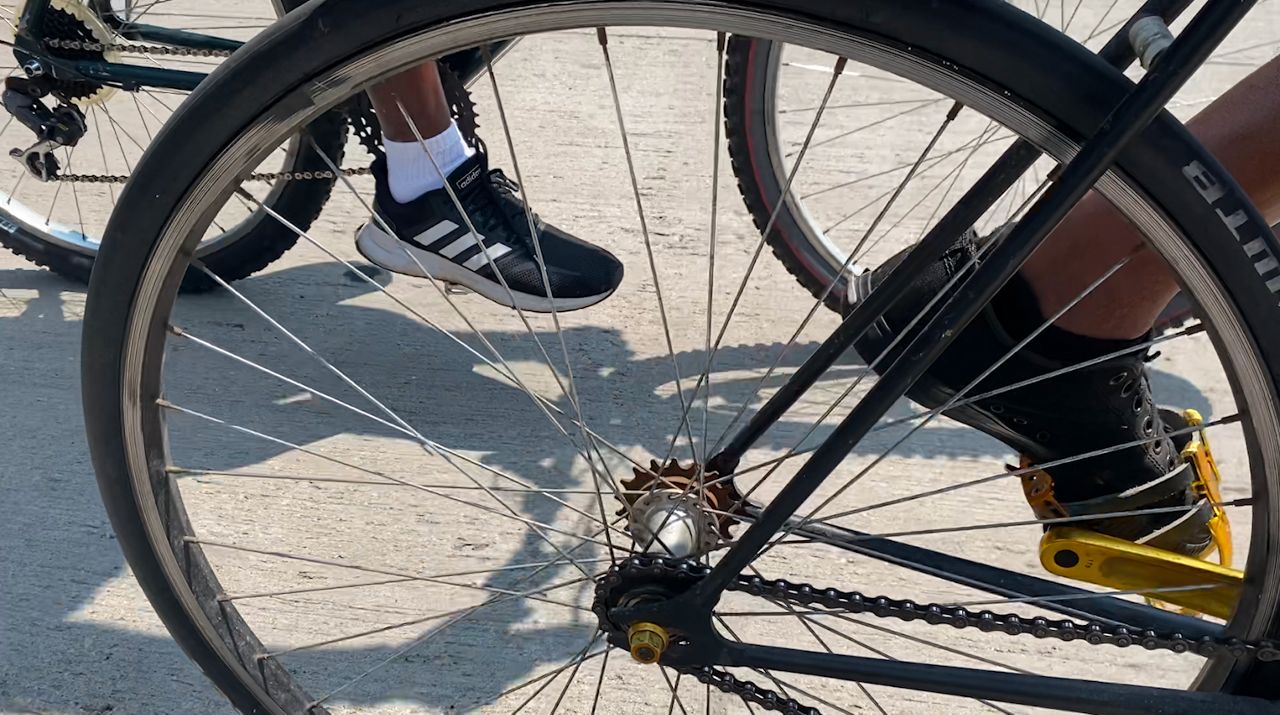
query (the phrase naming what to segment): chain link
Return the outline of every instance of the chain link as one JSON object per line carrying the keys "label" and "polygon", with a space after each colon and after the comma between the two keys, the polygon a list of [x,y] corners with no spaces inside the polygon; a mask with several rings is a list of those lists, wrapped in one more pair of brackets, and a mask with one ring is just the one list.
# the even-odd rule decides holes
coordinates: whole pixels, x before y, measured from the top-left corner
{"label": "chain link", "polygon": [[58,49],[93,52],[105,52],[109,51],[150,55],[221,58],[231,57],[233,50],[220,50],[159,45],[133,44],[115,44],[51,38],[45,40],[45,44],[52,49]]}
{"label": "chain link", "polygon": [[[1082,623],[1067,619],[1060,620],[995,613],[989,610],[971,611],[963,607],[915,602],[795,583],[782,579],[769,580],[756,576],[739,575],[727,589],[783,603],[808,607],[815,606],[833,612],[870,615],[907,621],[919,621],[958,629],[973,628],[986,632],[998,632],[1013,636],[1024,635],[1067,642],[1079,640],[1089,644],[1121,647],[1140,646],[1145,649],[1195,654],[1208,657],[1226,655],[1237,659],[1252,656],[1262,661],[1280,661],[1280,645],[1271,641],[1246,642],[1239,639],[1205,636],[1198,639],[1188,638],[1179,633],[1165,633],[1094,622]],[[647,556],[636,556],[611,568],[598,588],[597,615],[606,614],[605,604],[614,602],[612,591],[627,580],[658,577],[687,582],[695,581],[710,573],[711,567],[689,561]],[[818,710],[715,668],[698,666],[675,668],[723,691],[735,694],[764,708],[789,715],[820,715]],[[602,618],[602,628],[611,626],[606,618]]]}

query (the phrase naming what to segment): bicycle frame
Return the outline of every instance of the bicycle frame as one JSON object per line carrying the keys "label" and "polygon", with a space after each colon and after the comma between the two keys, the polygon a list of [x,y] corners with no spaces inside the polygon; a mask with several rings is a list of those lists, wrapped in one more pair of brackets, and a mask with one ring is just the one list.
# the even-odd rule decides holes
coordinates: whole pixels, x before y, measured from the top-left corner
{"label": "bicycle frame", "polygon": [[[44,38],[25,30],[16,34],[14,43],[15,53],[40,63],[41,67],[55,77],[82,78],[132,91],[145,87],[193,91],[207,75],[203,73],[157,67],[98,61],[71,61],[50,57],[44,47]],[[123,38],[140,42],[197,50],[234,51],[244,44],[237,40],[121,19],[109,8],[100,14],[110,27]],[[467,85],[471,84],[487,66],[488,61],[478,49],[453,53],[444,59]],[[18,19],[17,26],[21,28],[43,28],[43,18],[49,9],[51,0],[30,0]],[[306,0],[272,0],[279,14],[284,14],[304,4]],[[497,59],[517,41],[507,39],[488,48],[493,60]],[[109,4],[109,0],[96,0],[94,5]]]}
{"label": "bicycle frame", "polygon": [[[749,510],[751,524],[713,568],[689,590],[663,601],[622,605],[609,612],[614,623],[653,623],[684,635],[685,642],[662,657],[670,665],[744,667],[798,673],[968,697],[989,697],[999,691],[1001,701],[1101,713],[1146,713],[1152,711],[1151,692],[1137,687],[900,662],[729,641],[713,627],[712,610],[727,589],[769,545],[776,534],[789,532],[844,549],[873,556],[996,593],[1016,591],[1034,597],[1027,602],[1046,609],[1132,625],[1140,608],[1143,628],[1159,627],[1183,634],[1204,634],[1213,629],[1198,620],[1133,604],[1080,601],[1070,607],[1048,596],[1074,588],[836,527],[811,525],[795,514],[851,450],[905,393],[1108,169],[1127,142],[1145,128],[1255,4],[1256,0],[1209,0],[1155,64],[1058,175],[1057,179],[925,324],[904,335],[907,348],[792,477],[765,508]],[[864,302],[860,303],[795,374],[707,464],[708,471],[731,475],[743,453],[845,352],[922,269],[934,263],[962,230],[975,224],[988,207],[1011,187],[1041,154],[1029,142],[1019,141],[1004,153]],[[1272,712],[1273,704],[1247,698],[1183,691],[1161,692],[1160,712],[1199,715],[1205,712]],[[1101,55],[1121,70],[1135,59],[1126,37],[1129,23],[1154,14],[1171,23],[1190,3],[1179,0],[1151,0],[1108,44]]]}

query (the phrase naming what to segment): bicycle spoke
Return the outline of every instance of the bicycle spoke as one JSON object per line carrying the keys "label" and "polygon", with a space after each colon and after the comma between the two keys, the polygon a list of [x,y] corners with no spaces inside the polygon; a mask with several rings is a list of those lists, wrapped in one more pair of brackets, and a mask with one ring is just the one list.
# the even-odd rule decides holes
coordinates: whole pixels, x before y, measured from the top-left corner
{"label": "bicycle spoke", "polygon": [[[362,467],[282,439],[238,425],[233,424],[209,415],[161,400],[157,404],[167,409],[194,417],[258,439],[293,449],[329,462],[374,476],[378,476],[406,487],[410,487],[422,492],[522,523],[528,526],[540,528],[581,540],[590,541],[602,547],[612,549],[609,543],[586,538],[581,535],[566,531],[538,521],[492,508],[432,489],[367,468]],[[464,471],[446,457],[445,461],[460,471]]]}
{"label": "bicycle spoke", "polygon": [[1016,344],[999,359],[973,379],[933,413],[915,425],[904,435],[876,456],[873,460],[822,502],[804,519],[799,523],[803,523],[819,512],[867,475],[894,451],[938,416],[950,409],[971,390],[992,374],[1002,365],[1030,343],[1045,330],[1090,294],[1100,285],[1114,275],[1130,261],[1129,256],[1114,265],[1091,283],[1085,289]]}
{"label": "bicycle spoke", "polygon": [[[590,612],[590,609],[580,605],[531,595],[540,593],[548,587],[542,586],[527,593],[496,587],[447,581],[442,578],[428,577],[375,567],[350,564],[345,562],[244,546],[193,537],[184,537],[184,542],[307,563],[341,568],[382,575],[407,577],[413,580],[434,584],[481,591],[503,596],[525,598],[563,607],[577,611]],[[555,589],[592,581],[596,574],[587,574],[564,582],[555,586]]]}
{"label": "bicycle spoke", "polygon": [[[698,457],[688,416],[691,403],[687,402],[673,343],[667,312],[640,191],[635,167],[611,58],[608,48],[606,29],[598,28],[597,36],[607,74],[616,118],[627,167],[639,225],[654,288],[666,345],[670,357],[682,414],[676,432],[677,438],[680,433],[679,426],[683,427],[687,436],[692,459],[696,461]],[[674,449],[674,438],[673,446],[661,462],[666,464]],[[699,393],[696,385],[692,393],[695,397]]]}
{"label": "bicycle spoke", "polygon": [[[354,633],[262,654],[259,659],[278,658],[285,655],[348,642],[455,616],[470,610],[475,607],[464,607],[441,613],[387,625]],[[583,577],[549,587],[542,587],[524,592],[509,593],[501,592],[503,596],[512,600],[523,598],[556,605],[569,605],[558,601],[543,598],[538,595],[561,588],[588,582],[590,579]]]}
{"label": "bicycle spoke", "polygon": [[[780,364],[783,358],[806,328],[849,268],[860,256],[859,250],[872,234],[900,196],[952,121],[961,107],[957,104],[947,118],[934,134],[908,173],[892,192],[879,213],[865,232],[862,238],[837,271],[835,276],[827,285],[783,346],[777,357],[744,400],[709,452],[714,455]],[[866,373],[848,389],[852,390]]]}
{"label": "bicycle spoke", "polygon": [[[708,270],[704,350],[710,355],[714,312],[716,235],[718,226],[718,191],[720,178],[721,130],[720,116],[722,111],[726,38],[725,33],[717,33],[717,49],[715,91],[712,122],[713,128],[711,189],[710,198],[708,240]],[[708,424],[712,391],[711,379],[709,374],[705,380],[701,442],[704,451],[699,464],[705,464],[707,457]],[[700,466],[698,480],[705,479]]]}
{"label": "bicycle spoke", "polygon": [[[559,709],[569,689],[573,683],[579,671],[581,666],[585,661],[585,656],[576,658],[576,661],[566,680],[565,684],[550,711],[550,715],[554,715]],[[597,629],[589,642],[585,652],[590,650],[600,639],[603,633]]]}
{"label": "bicycle spoke", "polygon": [[[447,623],[438,628],[427,633],[374,664],[363,672],[332,689],[308,705],[312,708],[327,701],[422,645],[441,633],[462,622],[479,612],[500,602],[504,597],[495,595],[488,600],[453,618]],[[525,576],[515,583],[517,585],[538,575],[543,569],[539,569]],[[573,549],[580,548],[584,543]]]}
{"label": "bicycle spoke", "polygon": [[[71,184],[72,197],[78,224],[80,228],[81,235],[87,237],[88,232],[84,222],[84,216],[82,210],[78,191],[74,182],[67,182]],[[64,149],[64,156],[66,163],[68,173],[73,173],[72,163],[75,147],[68,149]]]}
{"label": "bicycle spoke", "polygon": [[[410,438],[433,454],[441,456],[446,455],[480,468],[515,484],[529,492],[538,493],[571,510],[594,520],[596,517],[587,513],[549,493],[539,490],[527,481],[491,467],[427,438],[412,428],[389,422],[311,386],[278,373],[197,337],[172,325],[171,332],[210,350],[282,381],[310,394],[342,407],[354,413],[373,420]],[[499,490],[477,483],[465,470],[457,469],[474,482],[474,488],[483,490],[506,508],[515,511],[493,493]],[[608,519],[602,507],[598,523],[605,523]],[[611,534],[606,530],[606,539],[612,551]],[[594,494],[600,495],[597,489]]]}
{"label": "bicycle spoke", "polygon": [[595,692],[592,701],[592,705],[590,715],[596,715],[600,700],[601,692],[607,668],[610,649],[606,648],[598,677]]}
{"label": "bicycle spoke", "polygon": [[[1193,325],[1178,331],[1158,336],[1148,341],[1065,367],[966,398],[953,405],[951,409],[957,409],[1000,394],[1085,368],[1121,356],[1150,349],[1158,344],[1205,331],[1202,325]],[[740,476],[764,469],[812,452],[817,445],[802,446],[809,437],[844,400],[853,391],[847,388],[814,424],[798,442],[783,455],[736,471],[736,475]],[[924,411],[907,416],[884,420],[870,432],[879,432],[897,425],[916,421],[928,415],[932,411]],[[876,506],[888,506],[900,502],[898,498]],[[870,506],[850,513],[859,513],[871,510]],[[907,497],[900,500],[909,501],[918,497]]]}
{"label": "bicycle spoke", "polygon": [[668,715],[672,715],[674,711],[674,706],[679,705],[682,715],[689,715],[689,714],[678,694],[678,687],[680,682],[681,674],[677,672],[676,678],[673,684],[669,676],[666,668],[660,666],[659,671],[671,692],[670,704],[668,708]]}
{"label": "bicycle spoke", "polygon": [[[543,288],[549,299],[550,313],[560,346],[568,381],[568,388],[565,394],[575,412],[582,442],[590,449],[595,445],[586,426],[572,364],[551,285],[523,175],[521,171],[517,153],[499,88],[491,57],[486,48],[485,57],[490,82],[516,179],[517,190],[522,204],[531,243],[534,248]],[[589,460],[589,466],[597,483],[604,479],[613,482],[612,472],[605,476],[597,472],[594,460]],[[602,522],[607,518],[602,491],[597,489],[597,504]],[[530,334],[538,341],[536,333],[529,327]],[[555,372],[548,355],[548,367]],[[498,274],[497,267],[493,265],[492,270]]]}
{"label": "bicycle spoke", "polygon": [[1201,425],[1173,430],[1162,435],[1130,441],[1080,454],[1015,469],[1008,469],[1002,472],[897,499],[863,508],[854,509],[823,517],[824,520],[846,517],[880,508],[962,489],[970,488],[996,480],[1018,477],[1038,471],[1046,471],[1055,467],[1101,456],[1125,449],[1139,447],[1169,438],[1194,434],[1212,427],[1240,422],[1242,417],[1238,414],[1233,414],[1222,418],[1206,421]]}
{"label": "bicycle spoke", "polygon": [[[541,685],[512,711],[510,715],[517,715],[551,685],[556,681],[561,673],[572,668],[575,675],[579,665],[586,659],[586,655],[590,650],[591,646],[598,640],[598,632],[591,639],[586,646],[565,665],[552,671]],[[543,677],[526,682],[526,685],[543,680]],[[519,689],[522,685],[506,692],[512,692]]]}
{"label": "bicycle spoke", "polygon": [[[503,367],[497,365],[453,334],[408,305],[364,273],[359,271],[349,262],[343,259],[254,197],[241,190],[236,194],[255,202],[261,210],[343,265],[354,275],[373,286],[424,323],[444,335],[493,368],[529,397],[559,432],[566,437],[579,455],[590,464],[590,459],[548,409],[549,402],[537,394],[524,383],[501,355],[480,332],[476,331],[477,337],[490,348]],[[391,413],[361,387],[290,332],[286,328],[216,274],[196,261],[195,266],[309,354],[319,360],[325,367],[396,420],[395,414]],[[447,292],[433,280],[432,283],[443,296]]]}
{"label": "bicycle spoke", "polygon": [[[1190,514],[1201,507],[1201,503],[1189,506],[1158,507],[1054,518],[1014,520],[992,523],[939,527],[854,535],[849,537],[849,542],[883,539],[898,539],[903,537],[951,534],[1024,526],[1051,526],[1063,524],[1075,524],[1108,519],[1160,515],[1165,514]],[[1249,507],[1254,505],[1254,499],[1250,497],[1218,502],[1208,502],[1210,506],[1228,508]],[[788,529],[801,528],[796,524]]]}
{"label": "bicycle spoke", "polygon": [[[749,262],[715,338],[713,342],[704,367],[693,389],[693,394],[697,395],[704,382],[708,379],[713,366],[715,356],[722,342],[765,245],[784,204],[779,203],[774,209],[754,248]],[[838,58],[834,65],[819,108],[810,124],[799,154],[788,174],[782,190],[784,194],[788,192],[803,162],[806,153],[823,116],[825,107],[830,101],[838,80],[847,64],[846,58]],[[681,417],[681,421],[687,421],[687,409]],[[675,445],[674,439],[667,453],[670,454]]]}
{"label": "bicycle spoke", "polygon": [[[813,142],[811,148],[819,147],[881,124],[897,119],[938,104],[944,102],[944,99],[925,100],[920,106],[911,108],[880,119],[875,121],[821,140]],[[786,159],[796,155],[796,151],[785,154]]]}

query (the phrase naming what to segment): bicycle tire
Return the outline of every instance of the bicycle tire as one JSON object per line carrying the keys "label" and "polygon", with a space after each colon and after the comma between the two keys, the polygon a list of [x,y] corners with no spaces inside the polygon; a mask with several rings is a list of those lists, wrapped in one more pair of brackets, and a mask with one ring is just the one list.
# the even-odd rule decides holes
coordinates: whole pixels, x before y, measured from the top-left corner
{"label": "bicycle tire", "polygon": [[[152,211],[120,210],[110,226],[86,313],[82,363],[86,426],[100,489],[123,551],[152,603],[176,640],[225,695],[244,712],[322,712],[307,707],[307,696],[274,660],[253,661],[257,641],[251,632],[236,632],[240,656],[228,657],[221,633],[245,627],[234,608],[224,609],[218,623],[194,605],[196,586],[173,578],[176,561],[166,536],[149,530],[139,504],[153,498],[148,475],[135,473],[130,440],[156,424],[138,425],[131,405],[145,337],[163,333],[164,317],[141,307],[151,287],[174,291],[173,276],[159,284],[164,234],[184,196],[195,190],[234,139],[261,118],[261,108],[294,96],[301,84],[385,42],[484,13],[542,5],[537,2],[478,0],[445,4],[392,0],[371,7],[360,0],[314,2],[261,36],[227,65],[220,79],[204,85],[151,148],[173,171],[141,171],[121,199],[126,208],[152,207]],[[1125,207],[1178,229],[1174,242],[1187,242],[1178,258],[1205,269],[1206,278],[1228,303],[1205,306],[1235,332],[1212,335],[1223,349],[1249,355],[1261,368],[1247,387],[1253,428],[1271,437],[1280,434],[1276,385],[1280,382],[1279,279],[1259,275],[1260,261],[1280,255],[1280,246],[1223,168],[1170,116],[1164,113],[1123,152],[1105,183],[1118,199],[1136,202]],[[827,31],[882,42],[914,60],[953,68],[959,76],[1017,97],[1019,108],[1044,123],[1047,143],[1060,135],[1077,141],[1091,135],[1132,84],[1094,56],[1000,1],[972,0],[944,4],[873,0],[841,6],[816,0],[790,0],[784,3],[752,3],[751,10],[767,4],[772,15],[799,19],[821,17]],[[1267,517],[1276,512],[1276,490],[1270,475],[1280,474],[1280,453],[1257,455],[1268,468],[1254,471],[1254,492],[1264,511],[1256,518],[1250,569],[1280,554],[1280,530]],[[1275,665],[1222,663],[1202,672],[1200,686],[1269,697],[1280,696]],[[1280,583],[1267,583],[1255,595],[1256,614],[1240,637],[1275,637],[1280,630],[1274,603]],[[1222,191],[1212,204],[1200,195],[1183,170],[1195,165],[1198,176],[1214,175]],[[1247,253],[1217,212],[1225,208],[1243,213],[1240,235],[1260,236]],[[200,142],[186,142],[184,129],[199,118],[205,128]],[[345,19],[359,12],[363,21],[354,26]],[[210,117],[210,107],[233,109]]]}

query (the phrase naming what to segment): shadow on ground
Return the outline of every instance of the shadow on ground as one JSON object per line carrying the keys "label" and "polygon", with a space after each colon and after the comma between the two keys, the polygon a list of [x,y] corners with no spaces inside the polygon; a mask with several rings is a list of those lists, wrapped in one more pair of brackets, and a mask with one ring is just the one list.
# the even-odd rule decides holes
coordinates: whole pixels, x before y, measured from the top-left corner
{"label": "shadow on ground", "polygon": [[[0,317],[0,425],[5,443],[0,471],[0,712],[106,713],[226,712],[225,704],[157,627],[144,602],[132,603],[116,624],[81,615],[103,588],[121,578],[126,569],[100,504],[84,444],[78,389],[79,315],[63,294],[81,289],[42,271],[0,270],[0,300],[20,299]],[[245,280],[238,287],[260,304],[289,306],[280,318],[323,355],[346,355],[355,346],[377,346],[343,369],[427,436],[456,449],[483,452],[487,463],[546,489],[575,487],[573,450],[562,440],[549,442],[546,417],[516,390],[496,379],[480,360],[397,314],[358,302],[371,287],[356,278],[304,266]],[[588,423],[621,449],[661,453],[671,441],[675,419],[649,420],[646,416],[679,414],[670,357],[642,357],[614,329],[570,328],[566,338]],[[225,358],[186,344],[169,380],[169,399],[270,432],[288,442],[308,446],[342,433],[385,435],[389,430],[357,415],[313,401],[301,404],[288,398],[299,391],[244,368],[233,372]],[[394,696],[444,709],[484,703],[529,672],[518,660],[483,657],[489,649],[508,643],[529,614],[514,604],[480,622],[465,624],[382,672],[413,687]],[[229,294],[188,297],[176,315],[181,326],[266,366],[287,352],[296,365],[296,347],[256,326]],[[727,346],[717,357],[710,435],[718,434],[752,394],[758,379],[744,372],[779,358],[781,344]],[[235,439],[208,427],[173,446],[184,466],[228,470],[260,462],[279,454],[281,446],[260,440]],[[922,430],[898,451],[915,457],[1004,459],[1006,449],[955,425],[938,423]],[[389,656],[391,651],[351,647],[299,655],[297,667],[329,683]],[[431,679],[409,677],[423,662],[480,657],[490,670],[460,702]],[[590,622],[541,637],[539,649],[547,660],[561,661],[581,647]],[[1189,382],[1156,372],[1156,394],[1208,413],[1208,402]],[[542,358],[526,332],[488,334],[498,351],[517,364]],[[556,502],[531,497],[513,504],[527,517],[546,523],[562,517]],[[782,422],[765,437],[769,447],[786,449],[804,434],[808,422]],[[316,365],[307,384],[356,401],[349,389]],[[554,555],[531,533],[512,559],[527,562]],[[780,360],[780,381],[815,347],[811,344],[787,350]],[[707,357],[698,351],[678,355],[681,375],[697,374]],[[900,432],[886,431],[858,447],[869,454],[886,448]],[[371,686],[346,693],[351,703],[379,697]],[[219,382],[235,374],[238,389],[220,397]],[[835,369],[843,377],[857,374],[862,366],[844,362]],[[515,577],[487,582],[494,588],[512,587]],[[560,347],[551,335],[542,335],[553,355]],[[700,435],[700,411],[693,411],[694,433]],[[911,409],[903,403],[892,414],[906,416]]]}

